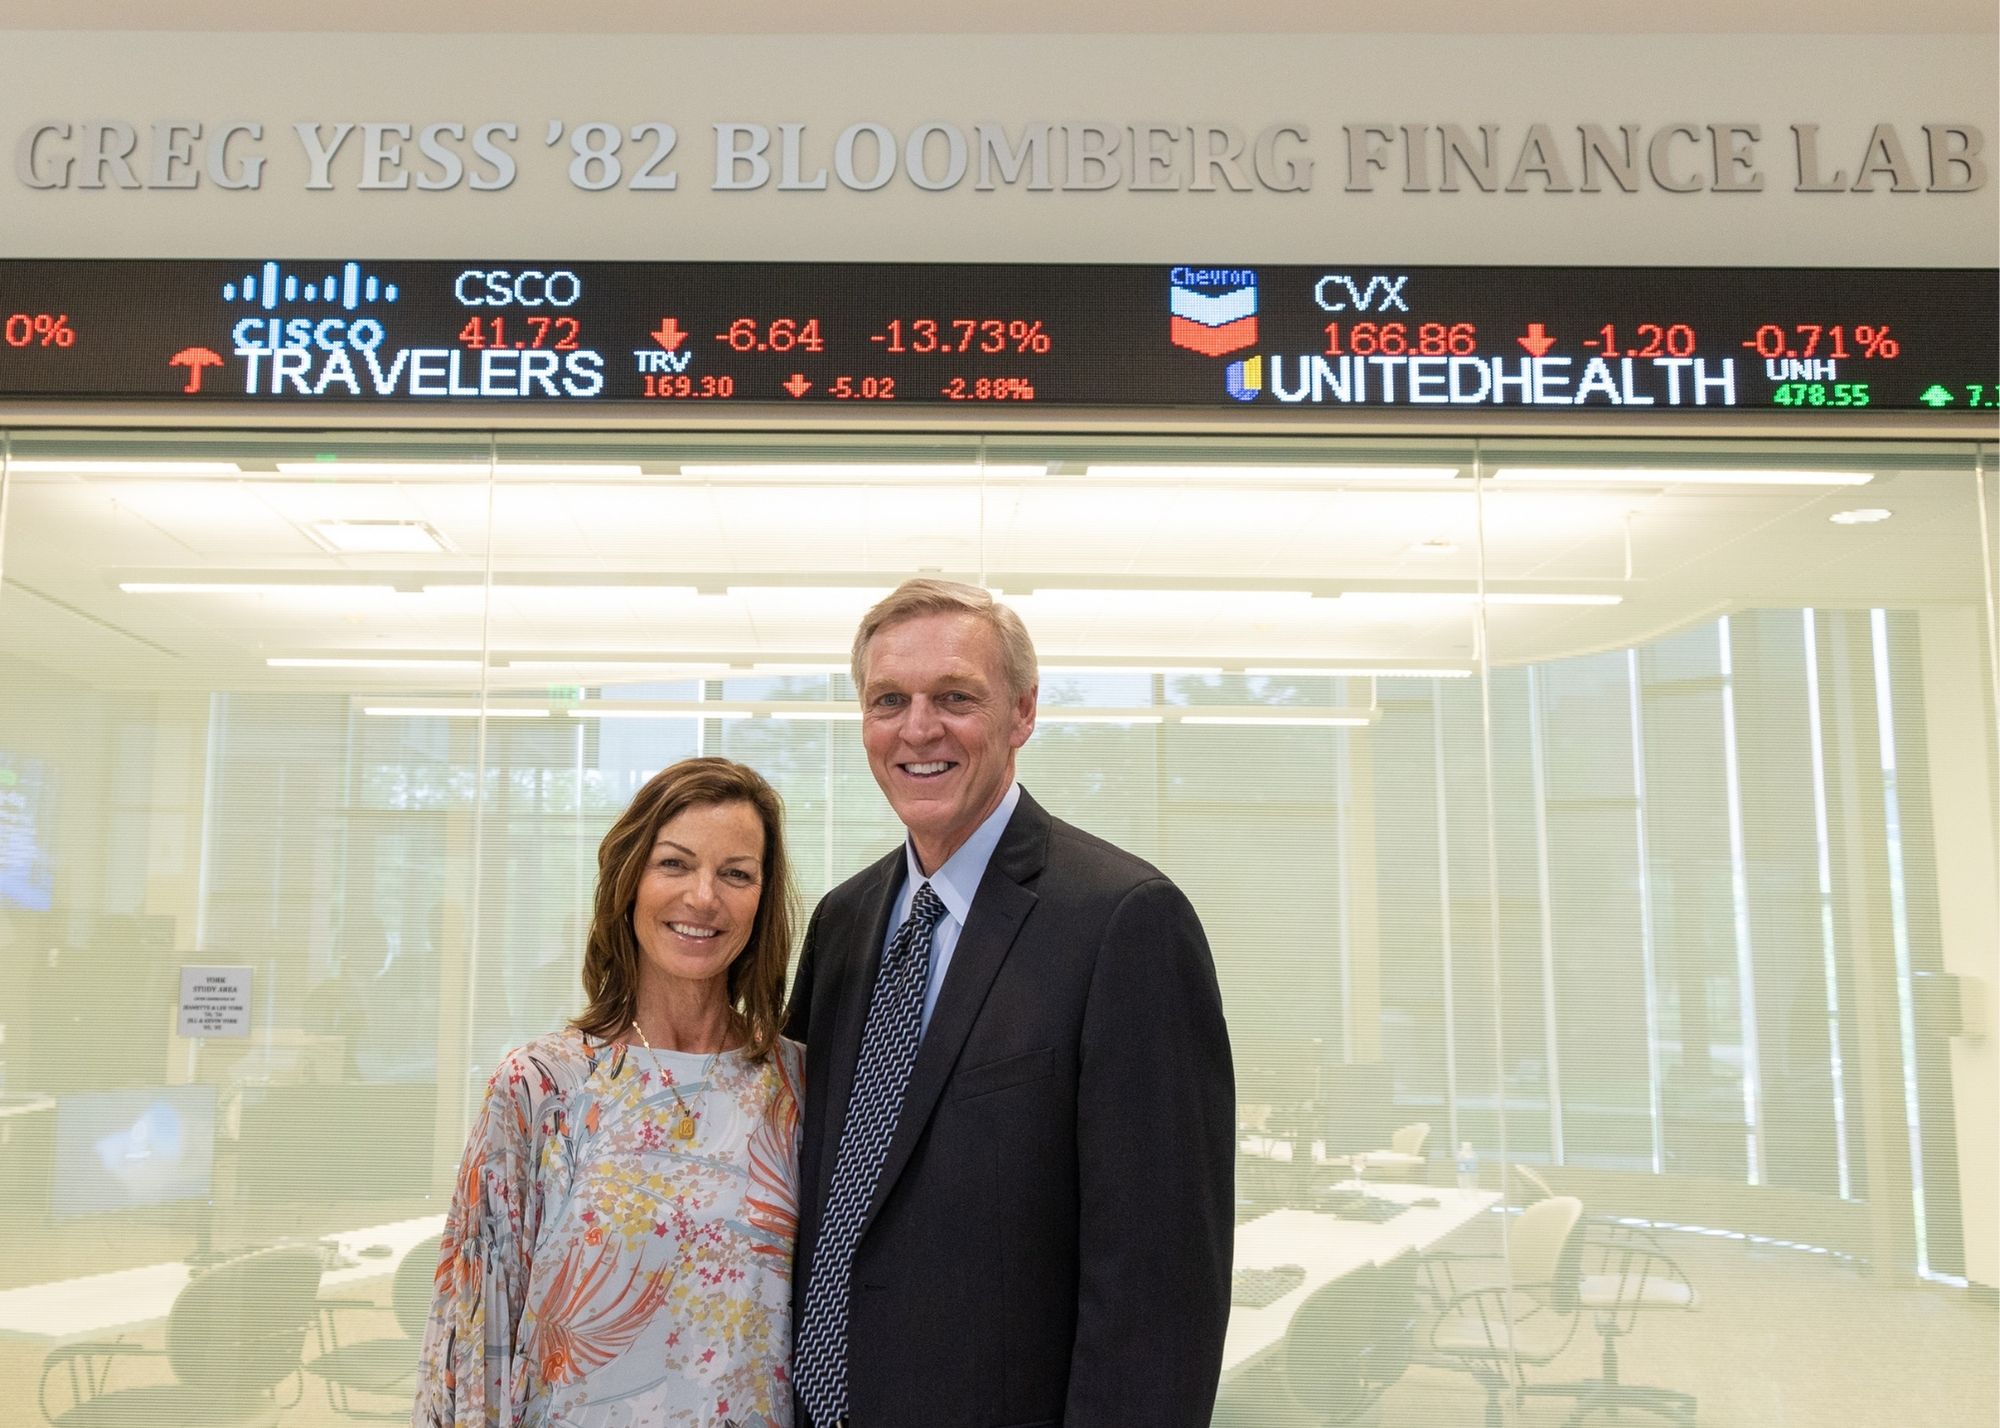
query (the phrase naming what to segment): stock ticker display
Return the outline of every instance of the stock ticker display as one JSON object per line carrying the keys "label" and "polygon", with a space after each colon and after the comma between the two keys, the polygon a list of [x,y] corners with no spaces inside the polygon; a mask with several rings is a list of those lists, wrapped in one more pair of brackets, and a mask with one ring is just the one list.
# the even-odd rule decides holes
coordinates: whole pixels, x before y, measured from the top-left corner
{"label": "stock ticker display", "polygon": [[2000,407],[2000,274],[1990,270],[1691,269],[1469,267],[459,262],[292,260],[0,260],[0,398],[273,404],[808,405],[1335,409],[1345,408],[1594,410],[1599,412],[1858,411],[1976,412]]}

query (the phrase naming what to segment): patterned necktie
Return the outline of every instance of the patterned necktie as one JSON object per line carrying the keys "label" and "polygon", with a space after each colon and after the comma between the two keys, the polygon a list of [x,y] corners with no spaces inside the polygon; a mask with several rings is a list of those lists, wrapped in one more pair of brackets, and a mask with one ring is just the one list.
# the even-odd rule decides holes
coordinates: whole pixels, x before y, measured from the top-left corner
{"label": "patterned necktie", "polygon": [[908,916],[891,939],[878,970],[838,1148],[834,1174],[810,1270],[804,1314],[794,1354],[794,1381],[816,1428],[833,1428],[848,1411],[847,1328],[852,1260],[863,1217],[873,1196],[896,1125],[920,1038],[922,1009],[929,976],[931,932],[945,908],[927,881],[917,891]]}

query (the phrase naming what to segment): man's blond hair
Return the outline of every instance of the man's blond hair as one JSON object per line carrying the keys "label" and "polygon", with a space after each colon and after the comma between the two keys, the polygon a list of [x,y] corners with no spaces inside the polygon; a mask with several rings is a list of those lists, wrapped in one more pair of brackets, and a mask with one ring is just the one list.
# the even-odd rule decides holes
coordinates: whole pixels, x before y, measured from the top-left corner
{"label": "man's blond hair", "polygon": [[979,586],[932,578],[914,578],[903,583],[866,612],[856,633],[851,650],[851,672],[858,695],[864,691],[867,650],[873,638],[885,628],[916,618],[936,614],[969,614],[991,626],[997,637],[1010,696],[1016,700],[1038,684],[1038,664],[1031,637],[1016,611],[994,599],[989,591]]}

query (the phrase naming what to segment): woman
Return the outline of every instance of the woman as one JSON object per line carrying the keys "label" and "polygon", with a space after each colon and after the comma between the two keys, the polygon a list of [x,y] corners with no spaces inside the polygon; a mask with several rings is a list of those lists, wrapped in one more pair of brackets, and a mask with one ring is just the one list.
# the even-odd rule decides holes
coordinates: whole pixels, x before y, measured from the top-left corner
{"label": "woman", "polygon": [[413,1422],[419,1428],[525,1424],[526,1428],[789,1428],[790,1266],[794,1241],[802,1048],[778,1036],[794,905],[777,793],[753,770],[715,757],[683,760],[650,779],[604,839],[583,975],[589,1005],[570,1027],[511,1052],[496,1069],[466,1151],[443,1240],[434,1306],[423,1341]]}

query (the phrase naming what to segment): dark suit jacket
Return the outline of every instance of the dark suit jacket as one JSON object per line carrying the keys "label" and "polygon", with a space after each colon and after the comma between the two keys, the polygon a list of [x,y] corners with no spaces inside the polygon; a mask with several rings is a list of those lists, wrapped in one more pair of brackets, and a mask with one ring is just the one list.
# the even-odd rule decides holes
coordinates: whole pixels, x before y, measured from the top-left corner
{"label": "dark suit jacket", "polygon": [[[1229,1310],[1235,1111],[1230,1051],[1211,954],[1191,904],[1156,868],[1049,815],[1024,792],[977,891],[911,1075],[894,1137],[856,1249],[850,1288],[849,1397],[854,1428],[1207,1428]],[[787,1032],[808,1045],[794,1323],[800,1321],[875,974],[906,857],[901,847],[828,894],[813,914],[794,991]]]}

